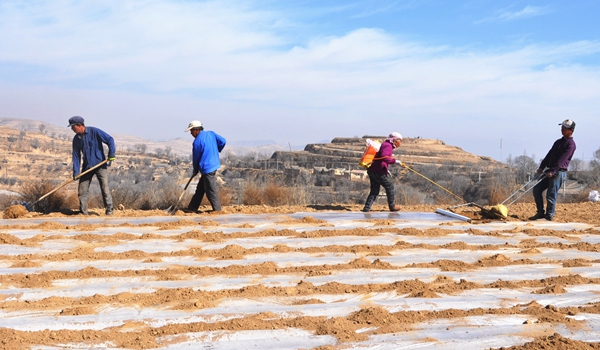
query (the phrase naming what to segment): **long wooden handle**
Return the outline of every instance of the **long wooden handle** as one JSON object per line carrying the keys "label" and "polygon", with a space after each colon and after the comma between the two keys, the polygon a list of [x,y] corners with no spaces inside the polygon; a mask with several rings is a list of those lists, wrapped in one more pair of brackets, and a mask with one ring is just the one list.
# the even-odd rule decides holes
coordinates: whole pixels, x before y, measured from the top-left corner
{"label": "long wooden handle", "polygon": [[65,186],[84,175],[98,168],[109,161],[106,158],[105,160],[101,162],[93,167],[81,173],[74,178],[67,181],[52,190],[44,195],[34,202],[34,204],[40,201],[56,191],[61,188]]}

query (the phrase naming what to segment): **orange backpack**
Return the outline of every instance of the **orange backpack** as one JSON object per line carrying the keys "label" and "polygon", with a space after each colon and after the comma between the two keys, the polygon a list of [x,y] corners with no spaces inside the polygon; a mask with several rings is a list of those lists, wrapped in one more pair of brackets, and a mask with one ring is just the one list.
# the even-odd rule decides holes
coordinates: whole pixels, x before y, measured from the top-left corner
{"label": "orange backpack", "polygon": [[367,144],[365,150],[359,163],[360,166],[366,168],[364,169],[368,169],[371,165],[374,160],[376,154],[379,150],[381,144],[380,142],[375,140],[368,139],[367,138],[366,143]]}

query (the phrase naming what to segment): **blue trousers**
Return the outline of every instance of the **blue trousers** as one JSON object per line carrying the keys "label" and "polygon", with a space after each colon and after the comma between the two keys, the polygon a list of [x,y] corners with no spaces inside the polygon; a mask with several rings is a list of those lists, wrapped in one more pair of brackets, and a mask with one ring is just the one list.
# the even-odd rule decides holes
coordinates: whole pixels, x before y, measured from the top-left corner
{"label": "blue trousers", "polygon": [[[566,171],[559,171],[551,177],[546,177],[533,188],[533,194],[535,201],[538,214],[544,215],[548,218],[552,219],[555,213],[557,195],[566,177]],[[547,205],[545,211],[544,208],[543,192],[547,190],[546,197]]]}

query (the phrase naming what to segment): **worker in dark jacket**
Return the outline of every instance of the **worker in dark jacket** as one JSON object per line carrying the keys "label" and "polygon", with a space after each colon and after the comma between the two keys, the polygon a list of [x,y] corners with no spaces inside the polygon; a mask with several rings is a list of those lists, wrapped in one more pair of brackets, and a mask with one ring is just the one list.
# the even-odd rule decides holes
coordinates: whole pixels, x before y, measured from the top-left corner
{"label": "worker in dark jacket", "polygon": [[[532,220],[536,220],[544,218],[552,222],[555,212],[558,192],[563,183],[566,178],[566,174],[571,160],[576,149],[576,145],[572,136],[576,125],[574,121],[568,119],[559,124],[563,137],[556,141],[548,153],[541,162],[537,172],[538,176],[543,173],[544,178],[533,189],[533,195],[536,203],[537,213],[528,219]],[[547,190],[546,197],[547,205],[544,211],[543,190]]]}
{"label": "worker in dark jacket", "polygon": [[[396,159],[393,156],[393,150],[401,145],[402,137],[398,132],[392,132],[381,145],[379,150],[376,154],[373,162],[369,167],[367,171],[370,181],[370,192],[367,198],[362,212],[369,212],[380,191],[380,187],[383,186],[385,190],[389,208],[390,211],[399,211],[400,207],[395,204],[394,184],[391,180],[388,170],[388,166],[396,163]],[[399,163],[404,166],[402,162]]]}
{"label": "worker in dark jacket", "polygon": [[[81,173],[99,164],[106,159],[104,151],[103,144],[108,145],[108,161],[114,161],[116,150],[114,140],[110,135],[100,129],[89,126],[85,126],[83,117],[75,116],[69,119],[69,126],[76,134],[73,139],[72,146],[73,177],[74,179]],[[113,205],[112,196],[108,184],[108,178],[107,163],[100,167],[80,177],[79,178],[78,194],[81,214],[88,215],[88,204],[89,188],[93,177],[95,174],[99,182],[105,208],[106,215],[113,215]]]}

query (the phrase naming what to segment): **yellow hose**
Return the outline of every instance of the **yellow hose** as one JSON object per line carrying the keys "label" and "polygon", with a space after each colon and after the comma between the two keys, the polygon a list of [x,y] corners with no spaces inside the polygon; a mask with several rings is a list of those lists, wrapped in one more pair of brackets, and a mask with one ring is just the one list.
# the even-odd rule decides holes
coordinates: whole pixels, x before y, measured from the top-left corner
{"label": "yellow hose", "polygon": [[428,178],[422,174],[411,168],[406,165],[404,165],[405,168],[409,170],[422,177],[433,184],[437,186],[456,198],[457,199],[462,202],[465,202],[464,199],[457,195],[453,193],[439,184],[432,180]]}

